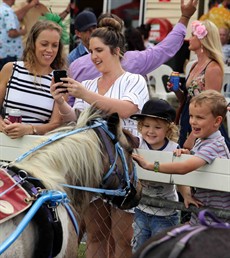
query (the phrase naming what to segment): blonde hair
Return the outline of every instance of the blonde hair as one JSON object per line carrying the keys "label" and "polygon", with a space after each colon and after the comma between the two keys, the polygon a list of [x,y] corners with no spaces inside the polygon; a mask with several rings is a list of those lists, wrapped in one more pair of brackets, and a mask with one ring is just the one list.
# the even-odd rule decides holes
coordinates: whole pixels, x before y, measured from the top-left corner
{"label": "blonde hair", "polygon": [[190,104],[197,105],[208,105],[210,109],[210,110],[214,117],[220,116],[224,119],[226,115],[227,111],[227,102],[225,98],[222,94],[215,90],[206,90],[195,96],[191,99]]}
{"label": "blonde hair", "polygon": [[[165,136],[167,139],[172,141],[177,142],[179,138],[179,127],[173,122],[169,122],[165,120],[157,118],[151,117],[151,119],[159,120],[165,122],[163,123],[167,124],[168,128],[167,132]],[[137,127],[139,132],[141,133],[142,128],[144,120],[144,118],[139,120],[138,119]]]}
{"label": "blonde hair", "polygon": [[212,22],[208,20],[206,20],[201,22],[205,27],[208,32],[208,34],[202,39],[200,39],[201,42],[203,46],[206,50],[209,58],[217,62],[220,66],[222,71],[224,72],[224,64],[223,60],[222,47],[219,34],[219,31],[216,25]]}

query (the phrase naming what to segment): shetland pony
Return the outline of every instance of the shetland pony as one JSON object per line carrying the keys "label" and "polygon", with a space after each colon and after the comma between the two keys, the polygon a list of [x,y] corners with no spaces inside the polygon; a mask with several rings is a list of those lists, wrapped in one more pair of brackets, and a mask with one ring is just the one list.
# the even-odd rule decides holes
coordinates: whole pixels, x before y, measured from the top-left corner
{"label": "shetland pony", "polygon": [[[45,188],[59,191],[66,192],[74,209],[78,222],[93,194],[86,191],[78,191],[62,185],[67,184],[75,186],[84,186],[96,188],[104,187],[108,189],[126,189],[129,184],[127,180],[131,182],[131,189],[127,189],[127,193],[125,197],[111,197],[111,201],[116,204],[122,209],[127,209],[137,205],[141,197],[141,186],[139,181],[135,181],[134,168],[131,154],[132,154],[131,136],[124,133],[121,127],[118,115],[114,114],[109,116],[105,115],[91,108],[82,112],[76,124],[74,123],[54,131],[43,137],[35,144],[39,145],[56,134],[64,132],[70,132],[74,129],[86,127],[87,129],[71,135],[62,138],[44,146],[31,153],[22,160],[18,159],[14,162],[10,163],[7,169],[20,170],[24,170],[29,176],[32,183],[36,181],[32,178],[38,179],[43,184]],[[2,258],[11,257],[21,257],[25,258],[44,257],[55,257],[48,252],[44,255],[44,250],[39,244],[40,241],[47,242],[45,239],[47,232],[42,235],[40,233],[43,227],[42,223],[38,225],[33,219],[19,237],[1,256]],[[57,257],[77,258],[77,235],[65,209],[61,204],[57,208],[57,212],[62,225],[63,239],[61,249]],[[25,212],[1,224],[0,225],[0,244],[14,231],[26,212]],[[100,127],[92,129],[91,125],[95,124],[95,121],[106,125],[108,129],[109,133],[102,133]],[[119,142],[125,156],[113,158],[112,156],[116,156],[116,147]],[[113,169],[107,179],[103,178],[112,166]],[[128,170],[128,179],[124,170]],[[114,136],[111,140],[111,135]]]}
{"label": "shetland pony", "polygon": [[[148,240],[132,257],[133,258],[179,258],[220,258],[218,257],[225,258],[229,257],[230,251],[230,245],[229,241],[230,237],[230,225],[227,223],[223,223],[219,221],[215,216],[206,210],[202,210],[199,214],[201,224],[199,225],[191,226],[187,224],[178,226],[167,230],[162,232]],[[210,225],[210,218],[215,222]],[[203,216],[208,216],[209,220],[208,220]]]}

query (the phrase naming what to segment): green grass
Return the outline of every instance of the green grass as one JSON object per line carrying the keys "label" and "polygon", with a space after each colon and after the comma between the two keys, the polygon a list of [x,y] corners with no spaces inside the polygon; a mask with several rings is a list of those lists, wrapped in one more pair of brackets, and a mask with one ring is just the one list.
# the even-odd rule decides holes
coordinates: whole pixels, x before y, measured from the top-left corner
{"label": "green grass", "polygon": [[83,243],[80,243],[78,250],[78,258],[85,258],[86,257],[85,253],[86,255],[86,243],[82,242]]}

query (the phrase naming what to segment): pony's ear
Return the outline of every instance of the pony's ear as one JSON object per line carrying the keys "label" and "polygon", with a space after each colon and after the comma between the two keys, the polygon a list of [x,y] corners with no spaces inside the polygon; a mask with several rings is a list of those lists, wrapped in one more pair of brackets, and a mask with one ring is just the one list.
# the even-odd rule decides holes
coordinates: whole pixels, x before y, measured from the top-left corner
{"label": "pony's ear", "polygon": [[118,113],[114,113],[110,115],[107,120],[107,123],[109,131],[111,131],[117,138],[119,128],[120,126],[120,119]]}

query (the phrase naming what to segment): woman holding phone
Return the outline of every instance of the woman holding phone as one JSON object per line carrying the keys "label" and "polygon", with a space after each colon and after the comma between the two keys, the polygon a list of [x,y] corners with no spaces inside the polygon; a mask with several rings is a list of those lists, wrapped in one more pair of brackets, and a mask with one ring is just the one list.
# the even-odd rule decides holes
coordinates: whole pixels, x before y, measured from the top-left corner
{"label": "woman holding phone", "polygon": [[[136,122],[130,119],[130,115],[140,112],[144,104],[149,98],[146,82],[143,76],[126,72],[121,66],[121,60],[125,50],[125,41],[124,36],[121,32],[122,27],[122,23],[110,17],[101,19],[99,27],[91,34],[89,49],[91,54],[91,58],[98,71],[103,75],[93,80],[88,80],[80,83],[70,78],[64,78],[62,82],[51,85],[51,92],[58,106],[64,121],[68,122],[78,119],[74,110],[81,111],[93,104],[99,109],[109,113],[117,112],[121,118],[123,123],[123,127],[129,130],[135,135],[137,135],[137,127]],[[86,227],[87,239],[87,257],[96,257],[105,258],[110,257],[108,253],[108,244],[111,247],[114,257],[131,257],[132,253],[131,242],[133,235],[132,222],[133,224],[133,213],[129,211],[123,211],[105,202],[100,198],[95,198],[87,210],[84,217]],[[65,100],[61,89],[56,88],[61,85],[67,87],[68,93],[76,98],[75,103],[72,109]],[[110,239],[114,241],[108,241]]]}
{"label": "woman holding phone", "polygon": [[[11,138],[18,138],[30,134],[37,134],[41,135],[57,127],[61,124],[61,117],[58,111],[57,105],[54,100],[50,92],[50,86],[53,75],[53,70],[65,68],[65,62],[62,55],[63,51],[63,46],[61,40],[62,28],[54,22],[42,20],[44,21],[38,21],[32,28],[28,37],[24,51],[22,61],[12,62],[7,63],[0,72],[0,106],[2,111],[5,110],[6,118],[3,117],[4,113],[3,111],[0,117],[0,130]],[[22,119],[22,123],[12,123],[7,119],[10,109],[18,109],[21,111]]]}

